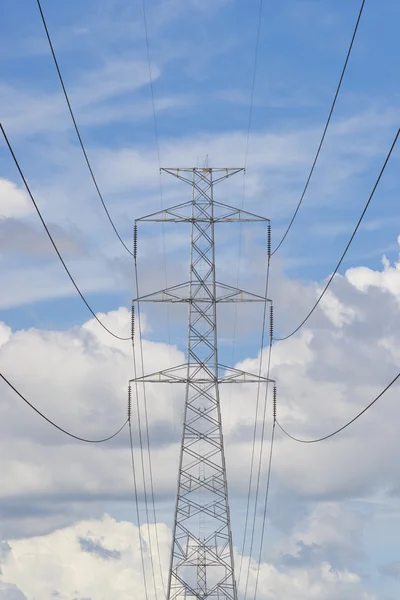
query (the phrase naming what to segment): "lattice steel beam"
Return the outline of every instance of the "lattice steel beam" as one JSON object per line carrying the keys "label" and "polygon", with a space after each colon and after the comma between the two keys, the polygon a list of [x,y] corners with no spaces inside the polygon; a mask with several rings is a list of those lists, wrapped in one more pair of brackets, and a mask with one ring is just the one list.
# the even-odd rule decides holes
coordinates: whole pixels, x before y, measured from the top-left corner
{"label": "lattice steel beam", "polygon": [[208,168],[162,169],[192,187],[192,200],[141,218],[136,222],[191,222],[190,281],[135,299],[135,301],[170,302],[186,302],[189,308],[187,362],[178,366],[138,377],[131,381],[174,383],[185,384],[185,405],[170,565],[166,600],[199,599],[237,600],[237,590],[235,578],[226,468],[220,406],[219,385],[225,383],[268,383],[269,379],[220,364],[218,358],[217,323],[217,304],[227,302],[271,302],[266,298],[216,281],[215,260],[215,223],[258,222],[269,224],[269,219],[214,201],[214,186],[243,169]]}

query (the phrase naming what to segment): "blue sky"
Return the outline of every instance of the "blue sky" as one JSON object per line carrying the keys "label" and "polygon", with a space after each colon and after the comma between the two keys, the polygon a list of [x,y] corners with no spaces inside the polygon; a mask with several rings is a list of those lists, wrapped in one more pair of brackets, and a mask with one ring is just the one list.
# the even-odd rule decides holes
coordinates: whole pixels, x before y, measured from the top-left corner
{"label": "blue sky", "polygon": [[[135,181],[138,157],[157,162],[141,5],[114,2],[77,4],[72,2],[62,6],[48,3],[44,7],[65,81],[96,174],[118,228],[129,244],[133,219],[142,214],[141,204],[157,209],[160,203],[156,168],[145,181]],[[358,10],[358,2],[322,3],[314,0],[264,5],[251,131],[247,179],[254,182],[256,194],[247,192],[245,203],[273,219],[274,240],[278,240],[300,195],[333,96]],[[381,6],[367,5],[322,155],[294,229],[280,252],[291,275],[307,280],[324,277],[331,270],[371,189],[395,130],[397,89],[395,73],[396,37],[394,29],[399,9],[396,3],[387,1]],[[217,157],[232,133],[241,138],[247,131],[258,9],[258,4],[246,9],[234,2],[184,4],[175,2],[147,6],[161,164],[176,150],[173,160],[187,161],[186,153],[179,158],[179,145],[189,145],[191,162],[204,159],[202,152],[209,142],[211,164],[214,142],[222,137]],[[35,3],[25,2],[15,11],[12,3],[6,3],[2,53],[3,121],[30,184],[40,190],[45,218],[64,222],[84,244],[102,228],[102,245],[115,259],[120,250],[92,187],[61,92]],[[392,210],[396,200],[396,160],[395,156],[369,210],[363,231],[357,237],[345,265],[368,253],[371,264],[378,264],[383,251],[395,257],[397,232]],[[282,135],[293,148],[290,160],[273,159],[276,143],[280,151]],[[251,155],[252,149],[271,163],[270,175],[261,176]],[[4,147],[3,175],[16,179],[14,167]],[[243,166],[245,143],[235,142],[235,160]],[[236,181],[239,195],[242,181]]]}
{"label": "blue sky", "polygon": [[[240,174],[218,188],[218,199],[271,218],[274,248],[289,221],[302,192],[328,114],[360,6],[359,0],[264,0],[248,150],[245,155],[260,3],[231,0],[147,0],[146,6],[160,161],[158,157],[141,1],[103,0],[55,2],[43,0],[43,8],[75,115],[96,176],[113,219],[125,242],[131,247],[133,220],[143,215],[188,199],[189,188],[165,175],[159,178],[158,167],[197,166],[207,158],[210,166],[247,166],[245,178]],[[0,28],[0,118],[44,216],[67,263],[93,309],[129,336],[126,313],[110,313],[129,306],[133,294],[132,261],[114,234],[95,191],[72,125],[35,0],[3,0]],[[277,334],[285,334],[295,327],[315,301],[316,291],[334,268],[373,187],[400,122],[398,65],[400,4],[395,0],[367,1],[341,91],[317,167],[295,224],[273,263],[271,292],[275,301]],[[357,380],[356,407],[390,380],[389,366],[399,360],[390,337],[399,302],[398,264],[400,151],[396,148],[363,223],[342,266],[326,309],[317,311],[308,324],[311,339],[298,337],[277,351],[277,370],[285,379],[283,396],[310,384],[314,394],[329,398],[336,384],[344,395]],[[56,345],[57,335],[83,336],[90,316],[62,269],[28,201],[6,145],[0,142],[0,322],[12,329],[16,346],[31,329]],[[276,512],[270,560],[287,532],[279,522],[279,509],[297,504],[294,513],[319,520],[329,501],[361,519],[364,534],[354,547],[348,542],[349,567],[360,574],[367,599],[395,599],[398,579],[383,574],[378,565],[400,562],[390,523],[399,523],[399,484],[390,477],[375,482],[373,473],[364,473],[369,485],[305,493],[285,480],[279,477],[271,509]],[[187,240],[180,229],[154,226],[139,229],[139,273],[142,292],[162,287],[165,276],[163,250],[167,249],[167,277],[169,285],[187,279]],[[265,235],[259,227],[220,229],[220,278],[260,292],[265,284]],[[176,344],[181,351],[185,346],[185,314],[172,313],[172,330],[168,332],[165,312],[146,309],[146,341],[156,344]],[[238,321],[233,359],[256,361],[259,344],[260,315],[247,313]],[[233,313],[226,312],[220,321],[221,353],[227,363],[232,357]],[[240,486],[234,483],[235,527],[240,533]],[[320,421],[328,431],[331,419],[345,420],[346,407]],[[118,500],[105,503],[115,516],[127,517]],[[300,534],[293,525],[286,551],[290,554]],[[378,379],[364,389],[360,380],[373,369]],[[319,559],[298,553],[310,573]],[[305,406],[293,407],[286,418],[300,418]],[[334,541],[326,546],[326,560],[335,561]],[[75,390],[92,390],[82,374]],[[69,523],[92,514],[73,510]],[[374,515],[369,524],[359,516],[368,511]],[[373,354],[384,351],[375,370]],[[238,272],[238,238],[243,235]],[[338,356],[336,339],[341,339],[343,356]],[[308,352],[315,352],[315,362],[307,363]],[[16,383],[25,383],[22,366]],[[245,425],[232,435],[233,446]],[[372,360],[370,370],[362,366],[364,360]],[[391,266],[382,268],[383,254]],[[170,499],[161,506],[167,513]]]}

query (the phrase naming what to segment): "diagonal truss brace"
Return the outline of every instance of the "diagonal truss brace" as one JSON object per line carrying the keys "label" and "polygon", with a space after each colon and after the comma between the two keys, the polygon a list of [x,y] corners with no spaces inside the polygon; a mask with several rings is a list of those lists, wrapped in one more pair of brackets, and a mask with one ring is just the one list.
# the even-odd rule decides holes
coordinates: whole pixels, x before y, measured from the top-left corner
{"label": "diagonal truss brace", "polygon": [[214,301],[218,303],[249,302],[271,302],[271,300],[263,296],[253,293],[222,283],[216,282],[216,292],[215,301],[210,295],[210,290],[204,285],[192,285],[190,290],[190,281],[184,283],[175,285],[134,299],[133,302],[168,302],[179,303],[190,302],[194,300],[197,302],[207,302]]}
{"label": "diagonal truss brace", "polygon": [[198,223],[211,222],[215,223],[250,222],[269,222],[269,219],[241,209],[236,208],[220,202],[215,201],[213,202],[215,214],[211,220],[208,214],[198,216],[194,219],[192,213],[193,201],[188,201],[137,219],[136,222],[157,222],[192,223],[195,221]]}
{"label": "diagonal truss brace", "polygon": [[168,383],[172,384],[177,383],[189,383],[194,386],[199,385],[211,384],[211,385],[227,383],[275,383],[274,380],[255,374],[221,364],[217,364],[217,373],[213,373],[206,365],[202,365],[198,363],[184,363],[184,364],[135,378],[129,380],[132,382],[159,383]]}

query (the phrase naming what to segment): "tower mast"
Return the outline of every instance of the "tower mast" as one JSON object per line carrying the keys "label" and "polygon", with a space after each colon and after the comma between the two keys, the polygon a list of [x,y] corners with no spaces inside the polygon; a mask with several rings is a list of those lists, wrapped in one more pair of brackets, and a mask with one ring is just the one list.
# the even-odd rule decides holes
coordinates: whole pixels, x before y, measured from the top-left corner
{"label": "tower mast", "polygon": [[144,375],[135,381],[181,383],[185,385],[185,406],[179,464],[178,481],[173,528],[173,537],[167,587],[167,600],[182,600],[187,598],[229,600],[238,600],[234,569],[234,561],[219,388],[223,383],[268,382],[265,378],[221,365],[218,358],[217,304],[227,302],[267,302],[267,299],[218,282],[216,278],[215,251],[215,224],[223,222],[269,222],[264,218],[213,200],[215,184],[243,170],[208,168],[162,169],[192,186],[192,197],[190,201],[142,218],[137,221],[191,222],[190,261],[189,281],[137,299],[135,301],[170,302],[186,302],[188,306],[188,330],[187,363],[154,374]]}

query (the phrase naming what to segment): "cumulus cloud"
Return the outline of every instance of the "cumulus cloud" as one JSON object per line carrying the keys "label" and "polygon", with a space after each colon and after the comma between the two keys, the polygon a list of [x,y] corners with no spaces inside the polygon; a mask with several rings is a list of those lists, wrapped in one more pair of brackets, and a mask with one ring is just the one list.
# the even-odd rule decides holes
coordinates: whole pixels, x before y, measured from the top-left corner
{"label": "cumulus cloud", "polygon": [[[359,532],[365,526],[362,518],[331,502],[364,501],[377,492],[399,496],[400,490],[397,462],[400,452],[396,424],[397,410],[395,389],[353,426],[331,441],[314,447],[298,446],[277,432],[273,466],[272,495],[269,523],[279,537],[291,534],[274,558],[270,556],[260,572],[266,599],[275,598],[269,580],[293,598],[304,599],[307,593],[330,600],[337,597],[374,598],[363,590],[354,565],[361,556]],[[335,277],[330,291],[341,307],[339,314],[354,314],[355,318],[331,319],[323,306],[297,336],[273,345],[272,373],[278,384],[278,416],[284,426],[302,437],[317,437],[345,423],[370,401],[397,371],[399,351],[397,326],[399,313],[396,291],[377,285],[373,297],[354,283],[355,269],[348,275]],[[103,447],[84,447],[62,436],[30,411],[9,389],[2,387],[0,448],[3,462],[0,478],[1,537],[9,539],[12,548],[32,536],[50,536],[64,526],[68,531],[79,520],[102,516],[107,505],[127,506],[132,498],[128,444],[125,434]],[[0,330],[0,360],[5,374],[35,405],[62,426],[86,437],[102,437],[117,429],[126,417],[126,385],[132,374],[131,344],[113,339],[93,320],[67,331],[23,330],[11,331],[4,323]],[[163,521],[169,524],[174,499],[182,412],[182,393],[160,384],[146,388],[156,504],[163,509]],[[235,522],[243,512],[243,499],[246,498],[256,402],[256,388],[246,385],[221,390],[229,484]],[[183,353],[174,347],[147,339],[152,325],[144,320],[143,352],[146,373],[185,362]],[[102,539],[100,534],[90,539],[81,534],[75,544],[94,561],[106,560],[111,569],[124,560],[121,548]],[[129,329],[129,312],[123,309],[98,316],[112,329],[122,333]],[[282,522],[276,502],[289,494],[293,500],[293,520],[304,510],[302,526]],[[141,460],[135,403],[133,407],[134,455],[140,470]],[[253,372],[259,369],[259,355],[242,360],[238,366]],[[265,489],[266,466],[264,457],[261,470],[261,499]],[[257,414],[257,459],[263,412]],[[138,494],[143,509],[144,483],[139,476]],[[143,425],[145,401],[140,393],[138,402]],[[267,412],[266,445],[270,435],[270,411]],[[5,579],[27,593],[17,579]],[[302,285],[292,281],[298,296],[302,295]],[[79,597],[90,597],[84,583]],[[310,514],[309,503],[317,503],[317,510]],[[255,585],[254,563],[250,580]]]}
{"label": "cumulus cloud", "polygon": [[15,218],[20,218],[32,213],[32,207],[29,199],[24,191],[11,181],[0,178],[0,219]]}
{"label": "cumulus cloud", "polygon": [[[386,257],[383,257],[383,270],[379,271],[366,267],[358,267],[347,270],[346,277],[355,288],[363,292],[367,292],[371,288],[376,288],[388,292],[400,302],[400,261],[397,261],[392,265]],[[400,246],[400,235],[397,242]]]}
{"label": "cumulus cloud", "polygon": [[[331,320],[333,324],[338,328],[342,327],[346,323],[351,322],[356,316],[356,312],[352,307],[347,307],[342,303],[338,299],[329,288],[321,300],[321,307],[326,316]],[[319,289],[320,294],[323,289]]]}
{"label": "cumulus cloud", "polygon": [[[49,427],[0,381],[0,539],[9,539],[0,544],[0,600],[42,599],[93,600],[120,596],[144,598],[138,553],[139,530],[129,520],[134,515],[129,447],[126,432],[105,446],[83,446]],[[361,420],[338,437],[320,446],[297,446],[277,431],[265,551],[260,569],[260,599],[373,600],[373,575],[363,582],[362,537],[382,508],[368,500],[375,495],[398,505],[400,493],[397,393],[394,388]],[[50,262],[45,237],[40,235],[32,209],[19,185],[0,179],[1,308],[8,309],[14,324],[18,306],[48,300],[56,327],[24,329],[0,322],[0,365],[12,382],[47,415],[72,432],[95,438],[110,434],[126,419],[126,387],[133,370],[130,344],[113,339],[93,320],[67,330],[57,299],[76,294],[55,258]],[[133,218],[159,208],[158,158],[148,129],[153,112],[141,22],[132,6],[113,1],[81,13],[79,27],[54,20],[54,39],[68,78],[67,86],[88,153],[118,231],[129,245]],[[384,258],[384,269],[372,268],[365,261],[336,278],[320,306],[299,334],[273,347],[272,373],[278,384],[278,416],[288,430],[303,437],[318,437],[343,424],[365,406],[397,372],[399,361],[399,265]],[[6,128],[19,145],[21,159],[61,249],[83,293],[114,295],[122,305],[131,283],[131,266],[105,217],[88,174],[57,79],[42,80],[43,60],[29,62],[29,76],[25,78],[23,62],[17,70],[22,79],[0,81],[1,99]],[[230,41],[214,35],[211,16],[228,1],[171,0],[149,8],[150,39],[162,162],[175,166],[209,155],[211,164],[243,164],[247,122],[243,117],[241,77],[249,71],[242,60],[229,112],[213,101],[221,92],[209,89],[221,57],[226,63],[230,44],[246,56],[245,44],[253,39],[252,27],[239,39],[232,29]],[[399,110],[378,99],[364,112],[357,94],[344,103],[332,123],[305,204],[283,252],[301,241],[304,251],[315,252],[299,236],[311,231],[316,220],[330,219],[330,230],[340,235],[336,220],[347,222],[356,198],[363,192],[399,118]],[[275,102],[274,117],[265,131],[253,127],[247,158],[249,168],[245,186],[239,177],[217,192],[220,200],[240,205],[246,192],[246,208],[274,218],[274,241],[280,239],[280,219],[289,217],[306,178],[322,130],[303,111],[277,113],[275,75],[268,72],[268,91],[253,99],[259,115]],[[167,565],[172,517],[182,416],[182,391],[159,385],[147,387],[147,405],[163,566]],[[257,399],[257,388],[247,385],[221,390],[233,527],[237,549],[243,523]],[[281,274],[275,257],[270,290],[276,304],[276,333],[286,334],[300,322],[317,296],[322,282],[304,284]],[[184,361],[182,350],[164,342],[154,315],[149,312],[143,341],[145,370],[152,371]],[[261,356],[266,374],[266,355],[253,340],[258,316],[240,312],[236,332],[239,366],[257,372]],[[154,264],[165,249],[165,237],[140,231],[139,251],[146,285],[164,281],[164,261]],[[250,234],[241,248],[242,281],[263,289],[260,272],[265,270],[264,237],[249,245]],[[14,62],[29,52],[49,58],[47,45],[33,22],[32,36],[9,35],[2,45]],[[137,409],[144,425],[144,399],[142,390],[133,405],[134,459],[138,469],[139,512],[145,513]],[[260,474],[261,498],[256,515],[256,543],[259,539],[266,480],[266,460],[271,428],[271,408],[267,406],[266,440]],[[183,235],[166,233],[166,247],[175,254],[167,276],[181,280]],[[237,236],[232,243],[221,238],[220,266],[224,276],[236,276]],[[122,309],[98,316],[121,336],[129,333],[129,313]],[[221,354],[232,355],[230,311],[220,311]],[[188,188],[163,181],[164,207],[187,199]],[[194,7],[201,25],[186,38],[175,34]],[[398,560],[385,549],[386,564],[374,570],[396,579]],[[298,102],[300,89],[280,90],[279,101]],[[261,407],[256,417],[258,458],[265,388],[261,387]],[[385,199],[397,202],[388,169],[380,187],[388,184]],[[250,567],[249,588],[254,591],[259,564],[244,557]],[[178,74],[183,93],[170,94],[166,83]],[[146,525],[142,530],[147,574],[151,552]],[[305,258],[298,254],[284,265],[289,269]],[[311,258],[315,265],[326,259],[319,249]],[[83,227],[85,246],[77,234],[71,222]],[[229,82],[229,70],[223,69],[228,79],[217,79],[224,89]],[[72,36],[73,30],[88,31],[90,36]],[[99,295],[95,306],[105,307],[105,298]],[[204,30],[214,42],[204,45]],[[175,340],[176,334],[182,319],[173,322]],[[204,133],[202,110],[210,129]],[[149,493],[147,450],[144,455]],[[217,109],[210,121],[211,102]],[[344,118],[355,104],[357,112]],[[313,107],[320,100],[312,93]]]}
{"label": "cumulus cloud", "polygon": [[[154,582],[158,593],[162,596],[162,579],[167,573],[171,533],[166,526],[159,524],[157,530],[160,552],[160,563],[155,550],[155,529],[153,525],[150,530],[144,525],[139,529],[130,522],[116,520],[105,514],[102,518],[78,522],[69,527],[55,531],[45,536],[19,540],[10,540],[10,549],[2,563],[2,584],[5,591],[4,600],[39,597],[43,600],[51,600],[55,597],[65,600],[72,598],[88,598],[98,600],[113,597],[117,591],[122,600],[131,598],[134,590],[135,599],[142,600],[146,597],[142,571],[142,548],[149,599],[155,599]],[[359,575],[347,569],[335,569],[328,561],[322,561],[308,569],[297,566],[279,568],[269,563],[258,564],[245,558],[244,573],[250,568],[247,588],[250,595],[254,592],[258,576],[258,599],[263,600],[273,600],[283,596],[298,600],[313,598],[321,600],[332,600],[350,597],[356,600],[374,600],[374,595],[367,594]],[[238,591],[243,592],[246,584],[244,577]],[[155,564],[153,581],[151,557]],[[236,554],[235,558],[238,563],[241,557]],[[311,530],[308,535],[312,539]]]}
{"label": "cumulus cloud", "polygon": [[[46,536],[22,540],[10,541],[11,551],[2,565],[2,579],[13,584],[30,598],[37,597],[47,600],[57,597],[61,600],[69,600],[73,598],[90,598],[96,600],[113,597],[117,590],[121,598],[132,597],[133,590],[138,600],[145,600],[145,593],[141,568],[142,561],[141,557],[139,531],[131,522],[117,522],[107,515],[100,519],[79,522],[68,528],[57,530]],[[146,578],[149,583],[151,598],[155,597],[151,582],[150,547],[146,528],[140,531],[146,569]],[[170,539],[170,533],[165,526],[158,525],[158,535],[165,563],[166,553]],[[160,575],[156,570],[158,594],[162,591]],[[154,528],[151,532],[155,543]]]}
{"label": "cumulus cloud", "polygon": [[280,563],[296,567],[316,565],[328,557],[334,569],[344,569],[348,565],[360,558],[361,539],[365,528],[365,518],[361,514],[338,503],[330,502],[322,502],[314,507],[302,520],[294,525],[292,534],[289,540],[284,540],[279,544],[280,550]]}
{"label": "cumulus cloud", "polygon": [[[275,344],[272,359],[272,373],[278,383],[279,419],[294,433],[304,437],[322,436],[350,419],[380,391],[397,371],[395,329],[392,324],[398,320],[398,308],[386,290],[379,290],[380,312],[377,316],[375,304],[346,277],[337,277],[332,285],[332,292],[346,311],[357,314],[357,319],[338,321],[324,318],[324,309],[316,315],[316,328],[311,320],[299,335],[284,342]],[[129,343],[114,340],[93,319],[79,328],[61,332],[33,329],[11,333],[4,325],[0,353],[4,371],[40,409],[65,427],[86,436],[101,437],[117,427],[124,419],[127,381],[132,374],[131,350]],[[301,495],[323,497],[330,494],[351,495],[373,493],[376,485],[396,490],[400,484],[394,462],[387,457],[399,452],[395,422],[395,390],[387,393],[378,410],[373,409],[363,417],[362,427],[357,424],[339,437],[318,447],[297,447],[289,440],[278,437],[276,447],[277,478],[280,484]],[[30,494],[36,489],[51,495],[60,485],[67,490],[72,484],[75,494],[92,492],[109,494],[107,478],[110,474],[120,494],[128,488],[123,482],[126,459],[118,441],[111,445],[112,451],[86,448],[79,470],[71,469],[67,456],[81,456],[81,450],[65,441],[52,431],[6,390],[4,394],[3,444],[11,436],[19,442],[14,446],[13,457],[6,447],[5,454],[9,458],[3,471],[2,494],[11,497]],[[148,386],[149,423],[157,471],[157,491],[161,494],[174,493],[174,485],[166,476],[168,461],[176,462],[182,395],[162,385]],[[223,413],[226,429],[228,467],[235,464],[230,481],[233,493],[242,494],[245,488],[241,474],[247,471],[250,456],[256,397],[255,389],[246,384],[240,389],[222,389]],[[166,344],[151,342],[144,339],[145,371],[153,372],[170,365],[185,362],[182,353]],[[110,328],[122,334],[129,330],[129,312],[121,309],[101,317]],[[260,358],[255,356],[238,364],[247,371],[257,372]],[[58,464],[44,463],[48,445],[54,446],[53,455]],[[369,458],[365,461],[365,438],[373,433],[368,445]],[[113,463],[122,461],[123,467],[112,468]],[[373,326],[375,341],[368,341]],[[96,465],[103,454],[101,472]],[[58,467],[66,462],[62,477]],[[263,417],[260,409],[258,416],[258,428]],[[387,443],[380,442],[382,431]],[[246,411],[241,407],[246,397]],[[7,476],[12,468],[14,477]],[[350,453],[352,461],[345,460]]]}
{"label": "cumulus cloud", "polygon": [[[130,343],[111,338],[93,319],[82,327],[63,332],[32,329],[11,334],[5,326],[0,350],[2,371],[42,412],[66,429],[84,437],[95,438],[105,437],[117,430],[126,419],[127,393],[128,380],[133,376],[132,349]],[[0,510],[3,514],[1,529],[21,526],[21,506],[25,505],[25,519],[32,524],[32,500],[36,496],[38,505],[49,505],[55,494],[59,498],[60,506],[59,516],[65,523],[65,502],[70,503],[73,515],[79,508],[87,513],[82,502],[90,499],[95,504],[99,501],[117,497],[127,500],[132,494],[131,488],[128,446],[126,434],[104,446],[83,447],[62,435],[39,418],[8,389],[2,387],[2,417],[0,444],[8,465],[2,472],[0,486]],[[149,389],[147,400],[149,408],[151,439],[158,438],[158,445],[175,444],[178,436],[174,434],[174,402],[171,389],[160,397],[159,391]],[[151,371],[183,361],[182,353],[164,344],[144,341],[144,365]],[[128,330],[130,317],[128,311],[122,309],[108,315],[99,315],[109,327],[122,332]],[[133,423],[135,450],[140,461],[137,418]],[[57,515],[53,509],[46,514],[53,525]],[[169,479],[165,472],[159,485],[161,491]],[[142,420],[144,416],[143,397],[139,397],[139,407]],[[36,522],[36,527],[49,527],[44,518]],[[164,460],[176,454],[170,449]]]}

